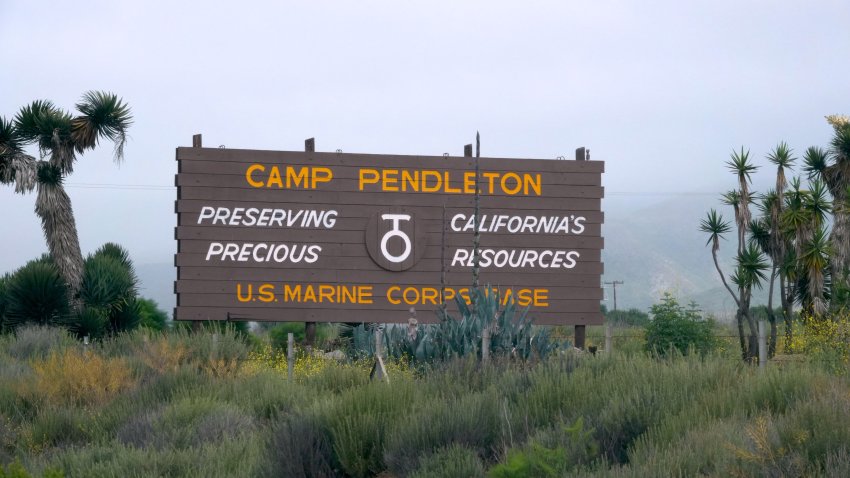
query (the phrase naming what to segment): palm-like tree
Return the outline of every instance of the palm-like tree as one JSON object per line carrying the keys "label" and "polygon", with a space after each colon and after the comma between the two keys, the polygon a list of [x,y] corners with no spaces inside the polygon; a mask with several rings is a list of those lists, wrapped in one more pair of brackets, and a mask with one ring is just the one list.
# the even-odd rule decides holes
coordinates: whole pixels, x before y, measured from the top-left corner
{"label": "palm-like tree", "polygon": [[[127,138],[126,133],[133,120],[130,109],[116,94],[92,91],[85,93],[76,107],[79,113],[76,117],[47,101],[38,100],[22,108],[11,122],[0,117],[0,182],[14,185],[16,192],[23,193],[37,189],[35,211],[41,221],[49,251],[72,296],[76,296],[82,280],[83,262],[70,198],[64,188],[64,178],[71,173],[79,155],[96,147],[102,138],[114,143],[114,160],[119,163],[123,158],[123,149]],[[27,154],[24,148],[31,145],[37,146],[39,158]]]}
{"label": "palm-like tree", "polygon": [[[757,168],[750,161],[748,152],[741,148],[740,152],[734,151],[726,164],[737,176],[739,184],[738,189],[730,191],[723,195],[723,202],[733,207],[737,234],[737,247],[736,270],[731,276],[731,280],[737,287],[737,292],[732,290],[717,262],[717,251],[720,239],[724,233],[731,231],[731,227],[713,209],[701,223],[701,230],[710,235],[707,244],[712,243],[712,253],[716,268],[726,289],[734,299],[737,306],[736,318],[742,355],[745,360],[753,360],[757,355],[757,326],[751,315],[749,310],[753,287],[761,287],[762,281],[766,279],[765,271],[769,267],[756,244],[747,244],[746,238],[752,222],[749,206],[754,195],[749,190],[751,175]],[[744,325],[745,321],[749,330],[749,335],[745,333]]]}
{"label": "palm-like tree", "polygon": [[828,151],[815,147],[809,148],[804,158],[806,165],[806,170],[810,176],[818,178],[824,182],[833,198],[833,221],[830,239],[832,252],[830,263],[832,278],[847,288],[850,271],[850,201],[850,153],[850,118],[844,116],[833,115],[827,116],[827,120],[834,130]]}
{"label": "palm-like tree", "polygon": [[759,168],[752,164],[749,159],[749,151],[745,151],[742,147],[740,152],[734,151],[731,155],[731,159],[726,163],[728,168],[737,176],[739,184],[738,195],[738,202],[736,213],[738,220],[738,252],[741,253],[744,247],[745,237],[751,218],[751,214],[749,208],[751,197],[749,190],[749,185],[751,181],[751,174]]}

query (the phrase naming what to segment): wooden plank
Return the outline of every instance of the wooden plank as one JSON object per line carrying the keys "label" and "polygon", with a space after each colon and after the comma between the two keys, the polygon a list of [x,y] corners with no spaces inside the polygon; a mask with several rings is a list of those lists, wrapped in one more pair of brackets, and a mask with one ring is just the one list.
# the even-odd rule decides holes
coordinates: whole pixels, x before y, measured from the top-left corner
{"label": "wooden plank", "polygon": [[[318,244],[329,243],[363,243],[365,239],[363,231],[346,231],[307,229],[288,229],[284,231],[272,229],[240,228],[217,226],[206,227],[194,226],[177,226],[176,231],[176,238],[181,240],[186,239],[214,241],[263,242],[280,242],[284,238],[286,243],[314,243]],[[602,249],[604,241],[602,237],[585,235],[499,234],[485,234],[481,233],[481,247],[492,248],[508,248],[547,247],[563,249]],[[471,247],[473,233],[447,233],[445,246]],[[439,232],[429,232],[424,236],[429,245],[439,244],[442,239]]]}
{"label": "wooden plank", "polygon": [[[242,308],[227,310],[221,308],[201,307],[176,307],[174,316],[175,320],[209,320],[226,321],[230,316],[230,320],[266,322],[271,321],[361,322],[406,323],[410,315],[408,310],[376,311],[344,311],[325,309],[307,309],[283,312],[276,310]],[[528,316],[535,318],[534,323],[540,325],[556,325],[573,324],[600,325],[604,322],[601,312],[550,313],[532,312]],[[437,318],[435,314],[422,314],[417,316],[420,323],[437,323]]]}
{"label": "wooden plank", "polygon": [[[421,206],[473,207],[473,195],[467,195],[436,193],[396,193],[374,192],[350,192],[322,190],[249,189],[198,187],[180,186],[180,199],[256,202],[328,204],[342,204],[372,206],[407,206],[413,204]],[[516,196],[481,195],[481,208],[519,208],[534,209],[535,205],[540,209],[581,210],[596,211],[601,210],[601,198],[575,198]]]}
{"label": "wooden plank", "polygon": [[[233,176],[244,181],[247,168],[253,163],[222,161],[179,161],[179,173],[206,175]],[[581,172],[547,171],[541,177],[541,184],[549,185],[601,186],[601,174],[594,172]],[[360,170],[368,166],[347,166],[335,165],[333,169],[334,179],[359,179]],[[439,171],[449,171],[454,177],[470,170],[463,165],[449,163],[440,166]],[[293,163],[286,163],[286,166],[299,167],[315,167],[320,165],[315,164]],[[527,173],[535,173],[539,171],[523,171]],[[502,170],[489,170],[491,171],[506,172]],[[482,182],[486,179],[481,176]]]}
{"label": "wooden plank", "polygon": [[[368,257],[321,256],[315,263],[307,263],[303,260],[297,263],[287,262],[258,262],[248,261],[242,262],[213,260],[207,261],[204,254],[181,253],[176,255],[175,265],[179,267],[225,267],[237,264],[241,267],[247,269],[270,269],[284,271],[291,269],[310,269],[333,268],[340,271],[345,270],[361,271],[366,270],[382,270]],[[528,267],[481,267],[482,271],[492,271],[502,273],[524,272],[529,274],[538,273],[552,273],[556,271],[562,274],[602,274],[602,264],[597,260],[583,260],[579,258],[573,268],[562,267],[558,268]],[[442,269],[439,259],[422,259],[411,267],[398,267],[398,271],[408,270],[416,272],[438,272]],[[449,265],[454,270],[472,270],[471,266],[453,266]]]}
{"label": "wooden plank", "polygon": [[[566,198],[604,198],[604,188],[600,186],[589,186],[541,184],[539,197],[529,188],[530,194],[524,194],[522,189],[516,194],[506,194],[497,183],[493,185],[493,192],[489,191],[489,183],[483,179],[478,183],[483,195],[498,197],[527,197]],[[256,187],[249,185],[243,176],[229,176],[189,174],[185,173],[177,176],[176,186],[185,187],[227,188],[248,191],[284,191],[295,192],[312,190],[304,188],[293,188],[289,189],[275,185],[268,187]],[[364,184],[361,190],[358,179],[342,179],[334,177],[332,181],[317,186],[318,189],[332,190],[340,193],[358,193],[406,194],[417,195],[438,193],[417,191],[411,190],[404,191],[400,182],[391,186],[398,191],[390,191],[384,190],[377,184]],[[454,195],[464,194],[464,185],[460,178],[453,178],[448,183],[444,182],[440,183],[445,190],[457,191]],[[258,177],[257,181],[264,181],[264,177]],[[474,193],[465,193],[468,196]],[[509,187],[514,187],[512,182]]]}
{"label": "wooden plank", "polygon": [[[205,207],[217,208],[222,207],[233,208],[237,207],[248,208],[275,208],[295,211],[304,210],[336,210],[339,218],[370,218],[375,212],[356,205],[340,204],[330,207],[326,204],[299,203],[295,204],[281,204],[277,202],[255,202],[208,200],[181,200],[176,202],[176,213],[195,213],[195,217]],[[584,216],[586,224],[601,224],[604,219],[604,213],[597,210],[565,210],[561,207],[553,209],[543,209],[529,204],[529,209],[521,209],[514,207],[509,210],[502,210],[482,208],[480,213],[482,217],[490,215],[500,215],[521,216],[532,215],[536,217],[547,216],[545,217]],[[436,206],[422,206],[417,204],[404,207],[408,211],[429,220],[442,222],[442,205]],[[446,207],[446,218],[450,221],[455,214],[462,214],[469,218],[474,213],[470,208]]]}
{"label": "wooden plank", "polygon": [[[366,248],[362,243],[323,243],[321,255],[324,257],[367,257]],[[187,240],[180,241],[180,253],[201,254],[207,254],[210,245],[210,241],[204,240]],[[570,249],[579,252],[581,261],[585,262],[590,261],[600,262],[601,258],[601,253],[600,249]],[[439,244],[432,244],[427,246],[422,259],[440,259],[442,250]],[[548,248],[536,247],[531,245],[522,248],[536,251],[548,250]],[[446,261],[448,265],[451,261],[452,257],[448,253]],[[280,244],[279,242],[269,244]]]}
{"label": "wooden plank", "polygon": [[[202,267],[184,266],[178,268],[178,280],[246,280],[271,282],[284,280],[306,282],[338,283],[393,284],[431,285],[440,283],[440,272],[428,271],[424,272],[408,270],[391,274],[377,269],[354,271],[323,269],[289,269],[284,271],[265,268],[225,267]],[[484,269],[481,273],[480,283],[504,287],[526,285],[535,285],[589,287],[600,287],[601,273],[577,274],[554,272],[495,272]],[[470,272],[466,269],[449,268],[446,274],[446,284],[451,285],[465,285],[471,282]]]}
{"label": "wooden plank", "polygon": [[[450,167],[461,169],[474,170],[473,158],[411,155],[391,155],[348,153],[250,150],[229,148],[225,149],[213,148],[187,148],[181,147],[177,149],[177,160],[188,161],[225,161],[230,162],[282,164],[331,165],[362,167],[395,167],[436,169]],[[481,170],[560,172],[581,172],[604,173],[604,161],[572,161],[548,159],[480,157]]]}

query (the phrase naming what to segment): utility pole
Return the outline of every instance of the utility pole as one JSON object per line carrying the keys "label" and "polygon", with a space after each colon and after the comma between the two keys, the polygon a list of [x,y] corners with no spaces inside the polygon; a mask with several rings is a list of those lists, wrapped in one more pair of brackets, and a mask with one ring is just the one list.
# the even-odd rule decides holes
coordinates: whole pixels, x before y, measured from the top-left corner
{"label": "utility pole", "polygon": [[621,285],[625,283],[622,281],[613,280],[615,281],[608,282],[604,282],[604,284],[612,285],[613,287],[614,312],[615,311],[617,311],[617,300],[616,289],[617,285]]}

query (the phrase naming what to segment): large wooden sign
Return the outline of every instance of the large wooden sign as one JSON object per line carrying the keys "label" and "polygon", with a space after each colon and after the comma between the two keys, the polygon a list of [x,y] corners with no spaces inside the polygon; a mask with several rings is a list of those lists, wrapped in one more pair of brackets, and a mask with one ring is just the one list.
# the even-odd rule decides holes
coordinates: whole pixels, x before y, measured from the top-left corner
{"label": "large wooden sign", "polygon": [[502,301],[512,297],[521,307],[529,306],[537,324],[601,324],[601,235],[602,161],[480,158],[477,179],[474,158],[265,151],[178,147],[177,253],[176,320],[328,321],[339,322],[405,322],[413,306],[421,322],[435,321],[443,290],[450,310],[455,309],[454,297],[468,299],[474,261],[475,189],[479,188],[480,283],[498,289]]}

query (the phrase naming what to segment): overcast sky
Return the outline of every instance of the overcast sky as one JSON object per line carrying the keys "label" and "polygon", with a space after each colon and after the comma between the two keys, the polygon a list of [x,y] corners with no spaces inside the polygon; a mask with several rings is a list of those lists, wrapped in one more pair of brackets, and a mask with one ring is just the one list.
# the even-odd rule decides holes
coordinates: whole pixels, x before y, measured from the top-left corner
{"label": "overcast sky", "polygon": [[[813,144],[826,145],[832,131],[822,118],[829,113],[850,113],[850,2],[785,0],[637,1],[316,1],[304,2],[76,1],[0,0],[0,44],[3,48],[0,72],[0,114],[8,118],[33,99],[49,99],[70,110],[86,89],[112,90],[132,105],[135,120],[123,165],[112,164],[110,145],[82,157],[68,182],[84,254],[111,240],[126,245],[137,263],[172,261],[173,254],[175,146],[190,146],[192,134],[202,132],[205,146],[258,149],[302,150],[304,138],[315,136],[319,151],[460,155],[479,129],[484,156],[552,158],[572,155],[578,146],[590,147],[593,159],[606,160],[606,210],[648,200],[645,192],[678,193],[720,192],[733,181],[723,165],[731,149],[745,145],[761,161],[766,151],[782,139],[799,151]],[[0,273],[16,268],[47,249],[33,210],[35,195],[15,195],[8,186],[0,186]],[[707,208],[717,201],[706,195]]]}

